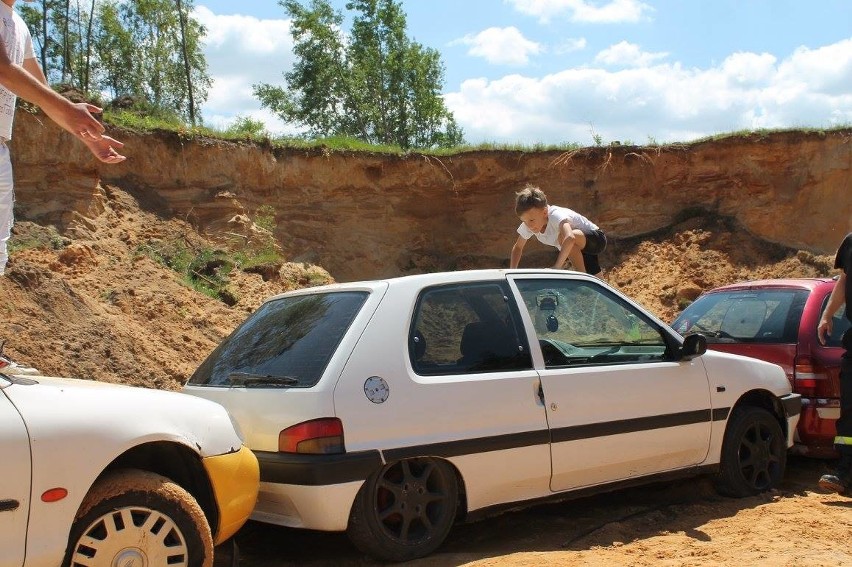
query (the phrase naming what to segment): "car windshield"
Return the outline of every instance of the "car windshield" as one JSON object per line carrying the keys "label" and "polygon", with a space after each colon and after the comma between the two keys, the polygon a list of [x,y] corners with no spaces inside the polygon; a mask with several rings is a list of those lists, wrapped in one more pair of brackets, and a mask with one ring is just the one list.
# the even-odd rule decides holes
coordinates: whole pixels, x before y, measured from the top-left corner
{"label": "car windshield", "polygon": [[808,292],[804,290],[753,289],[709,293],[701,297],[685,309],[672,325],[674,329],[683,335],[698,333],[705,335],[710,343],[741,342],[778,343],[796,343],[799,324]]}
{"label": "car windshield", "polygon": [[189,383],[199,385],[261,387],[311,387],[319,381],[330,359],[367,297],[367,292],[331,292],[285,297],[265,303],[216,348],[189,379]]}

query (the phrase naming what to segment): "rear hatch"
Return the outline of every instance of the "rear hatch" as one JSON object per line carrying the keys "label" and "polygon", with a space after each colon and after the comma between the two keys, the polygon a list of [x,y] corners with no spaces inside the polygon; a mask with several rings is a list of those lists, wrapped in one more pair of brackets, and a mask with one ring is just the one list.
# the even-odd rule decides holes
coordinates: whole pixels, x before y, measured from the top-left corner
{"label": "rear hatch", "polygon": [[333,390],[348,357],[387,288],[384,282],[369,282],[356,285],[328,286],[284,294],[267,301],[215,349],[192,375],[183,389],[185,393],[210,399],[225,406],[238,423],[250,448],[262,451],[278,451],[280,431],[310,420],[334,417]]}
{"label": "rear hatch", "polygon": [[799,327],[809,290],[798,288],[773,288],[759,289],[744,287],[710,292],[702,296],[686,308],[673,323],[673,328],[683,335],[698,333],[707,336],[708,348],[715,350],[752,357],[780,365],[784,370],[792,386],[797,353]]}

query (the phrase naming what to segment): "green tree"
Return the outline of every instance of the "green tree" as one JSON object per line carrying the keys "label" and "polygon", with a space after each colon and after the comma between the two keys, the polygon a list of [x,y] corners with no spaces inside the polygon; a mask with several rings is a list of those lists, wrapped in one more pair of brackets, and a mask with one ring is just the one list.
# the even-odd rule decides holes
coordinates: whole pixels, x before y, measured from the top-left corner
{"label": "green tree", "polygon": [[194,120],[196,107],[205,101],[212,81],[207,73],[207,64],[202,51],[201,42],[206,32],[203,26],[189,16],[193,6],[192,0],[182,0],[179,10],[174,0],[106,0],[99,5],[98,14],[99,27],[95,36],[95,48],[99,65],[98,85],[116,97],[127,96],[143,101],[155,109],[174,113],[183,118]]}
{"label": "green tree", "polygon": [[290,16],[296,61],[292,70],[284,74],[286,87],[264,84],[254,84],[254,93],[261,103],[285,120],[306,126],[310,136],[349,136],[374,144],[396,145],[403,148],[450,147],[463,143],[463,133],[446,107],[440,93],[444,78],[444,68],[438,52],[409,39],[406,32],[406,18],[399,2],[392,0],[350,0],[345,7],[356,12],[348,42],[340,35],[344,16],[332,8],[327,0],[311,0],[308,8],[297,0],[279,0],[280,4]]}

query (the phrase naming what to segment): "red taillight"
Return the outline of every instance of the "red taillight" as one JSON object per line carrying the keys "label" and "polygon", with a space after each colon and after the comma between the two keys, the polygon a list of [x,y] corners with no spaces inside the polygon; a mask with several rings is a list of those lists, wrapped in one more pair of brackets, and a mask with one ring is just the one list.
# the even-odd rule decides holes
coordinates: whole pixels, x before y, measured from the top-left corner
{"label": "red taillight", "polygon": [[278,451],[288,453],[321,454],[345,453],[342,422],[337,418],[322,418],[297,424],[279,432]]}
{"label": "red taillight", "polygon": [[807,356],[797,356],[794,368],[794,390],[802,395],[806,397],[813,397],[828,396],[827,390],[830,386],[828,373],[822,368],[817,367],[813,362],[811,358]]}

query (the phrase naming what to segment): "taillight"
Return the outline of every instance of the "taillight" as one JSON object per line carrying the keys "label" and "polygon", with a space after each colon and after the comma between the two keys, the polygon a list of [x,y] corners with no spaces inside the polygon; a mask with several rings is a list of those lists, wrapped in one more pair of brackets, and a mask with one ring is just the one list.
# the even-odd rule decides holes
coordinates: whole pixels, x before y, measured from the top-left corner
{"label": "taillight", "polygon": [[279,452],[310,454],[332,454],[345,452],[342,422],[337,418],[322,418],[297,424],[279,432],[278,448]]}
{"label": "taillight", "polygon": [[817,366],[809,356],[797,356],[794,367],[794,390],[803,396],[808,397],[831,397],[828,391],[830,387],[829,377],[825,369]]}

